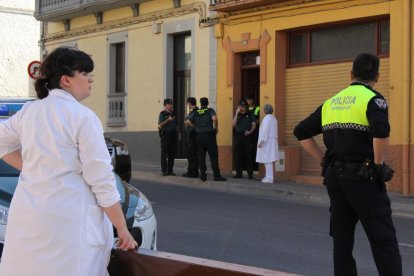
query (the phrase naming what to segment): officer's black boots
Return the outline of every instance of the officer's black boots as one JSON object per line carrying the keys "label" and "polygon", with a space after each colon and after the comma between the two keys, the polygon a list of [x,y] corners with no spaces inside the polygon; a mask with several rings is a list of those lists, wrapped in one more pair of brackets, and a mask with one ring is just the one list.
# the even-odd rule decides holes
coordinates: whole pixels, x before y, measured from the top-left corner
{"label": "officer's black boots", "polygon": [[237,179],[238,178],[242,178],[243,177],[241,172],[238,172],[232,177]]}
{"label": "officer's black boots", "polygon": [[226,181],[228,180],[220,175],[218,176],[214,176],[214,181]]}

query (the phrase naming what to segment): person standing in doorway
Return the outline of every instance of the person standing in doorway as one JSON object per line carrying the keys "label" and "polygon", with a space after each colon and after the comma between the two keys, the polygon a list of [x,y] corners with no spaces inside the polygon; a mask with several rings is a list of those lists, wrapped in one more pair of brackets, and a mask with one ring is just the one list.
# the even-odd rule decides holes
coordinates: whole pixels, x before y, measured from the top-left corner
{"label": "person standing in doorway", "polygon": [[216,140],[216,135],[218,131],[218,121],[216,113],[214,109],[208,107],[209,103],[207,98],[204,97],[200,99],[200,104],[201,108],[196,111],[189,119],[194,125],[195,123],[197,137],[196,138],[197,151],[198,155],[198,160],[200,172],[200,178],[203,182],[207,180],[207,176],[206,171],[207,171],[206,162],[206,153],[208,152],[210,159],[214,177],[214,181],[226,181],[226,178],[223,178],[220,173],[218,158],[218,148]]}
{"label": "person standing in doorway", "polygon": [[251,94],[247,96],[246,99],[245,99],[248,105],[248,111],[252,113],[252,115],[254,115],[256,119],[256,121],[259,121],[260,119],[260,106],[256,105],[253,95],[251,95]]}
{"label": "person standing in doorway", "polygon": [[[256,160],[257,150],[256,152],[257,146],[259,133],[260,119],[260,106],[256,105],[255,99],[254,98],[252,94],[250,94],[246,97],[246,101],[248,105],[248,110],[256,120],[256,126],[255,130],[252,135],[252,139],[253,143],[252,152],[253,159]],[[258,170],[258,165],[255,161],[253,165],[253,170]]]}
{"label": "person standing in doorway", "polygon": [[[367,53],[358,55],[354,60],[351,73],[352,84],[326,101],[304,120],[299,123],[294,130],[294,134],[300,142],[304,149],[312,155],[322,166],[322,173],[330,200],[331,208],[330,233],[333,238],[333,252],[334,270],[336,276],[357,276],[356,263],[352,253],[354,244],[355,225],[360,221],[368,238],[379,275],[402,276],[402,262],[399,250],[395,227],[392,220],[390,202],[385,183],[393,178],[393,171],[384,161],[389,141],[390,126],[388,118],[388,106],[383,96],[373,88],[379,78],[379,69],[380,61],[378,57]],[[316,143],[313,137],[321,133],[327,150],[324,155]]]}
{"label": "person standing in doorway", "polygon": [[[236,173],[232,178],[242,178],[243,165],[246,166],[249,179],[253,179],[253,168],[255,159],[254,159],[252,146],[254,146],[253,134],[256,128],[256,120],[253,114],[249,113],[247,109],[247,104],[245,100],[240,100],[236,113],[233,119],[233,126],[235,138],[235,151]],[[254,152],[256,149],[254,147]]]}
{"label": "person standing in doorway", "polygon": [[198,109],[197,105],[196,98],[190,96],[187,100],[187,104],[189,112],[185,119],[186,140],[188,165],[187,172],[182,176],[192,178],[199,178],[198,163],[197,151],[196,142],[196,129],[193,123],[188,119],[194,116],[194,114]]}
{"label": "person standing in doorway", "polygon": [[161,140],[161,175],[164,176],[170,175],[174,176],[175,175],[173,171],[175,155],[176,155],[177,139],[177,121],[173,109],[173,101],[168,98],[164,100],[164,110],[160,112],[158,122],[158,127]]}
{"label": "person standing in doorway", "polygon": [[274,162],[277,162],[279,159],[278,136],[277,121],[273,113],[273,107],[269,104],[265,104],[263,108],[264,113],[266,114],[261,123],[259,130],[259,135],[258,140],[256,161],[264,164],[265,168],[265,176],[262,180],[263,183],[274,183]]}

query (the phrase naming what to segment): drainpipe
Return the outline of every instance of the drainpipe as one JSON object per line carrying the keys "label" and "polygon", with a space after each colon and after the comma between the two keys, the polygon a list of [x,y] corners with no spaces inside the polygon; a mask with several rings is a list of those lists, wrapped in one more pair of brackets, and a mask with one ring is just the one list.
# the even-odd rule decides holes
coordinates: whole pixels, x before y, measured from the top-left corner
{"label": "drainpipe", "polygon": [[404,69],[403,98],[403,129],[402,158],[402,177],[403,195],[408,195],[410,192],[410,149],[411,121],[410,117],[411,109],[410,111],[411,101],[411,49],[411,0],[404,0],[404,6],[403,4],[404,14],[404,27],[405,33],[404,52],[403,61]]}

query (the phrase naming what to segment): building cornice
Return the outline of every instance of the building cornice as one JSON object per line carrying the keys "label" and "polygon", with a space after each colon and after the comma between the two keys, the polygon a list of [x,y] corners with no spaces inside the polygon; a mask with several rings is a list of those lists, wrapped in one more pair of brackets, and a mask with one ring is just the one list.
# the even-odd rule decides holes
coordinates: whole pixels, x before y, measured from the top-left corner
{"label": "building cornice", "polygon": [[85,27],[68,31],[65,31],[44,36],[41,41],[45,43],[63,39],[71,38],[98,32],[103,32],[117,28],[120,28],[143,23],[148,22],[155,22],[163,19],[180,16],[196,13],[199,14],[200,18],[205,18],[207,14],[207,5],[203,2],[196,2],[191,4],[185,5],[178,8],[173,8],[141,15],[124,19],[111,21],[100,24]]}

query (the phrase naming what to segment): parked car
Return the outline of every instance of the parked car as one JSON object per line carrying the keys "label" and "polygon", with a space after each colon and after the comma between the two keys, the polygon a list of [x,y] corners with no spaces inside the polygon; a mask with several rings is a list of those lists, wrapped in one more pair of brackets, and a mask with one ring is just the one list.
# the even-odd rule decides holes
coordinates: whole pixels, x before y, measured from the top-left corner
{"label": "parked car", "polygon": [[[150,202],[144,194],[124,181],[117,175],[115,173],[117,188],[121,196],[121,204],[126,220],[126,221],[131,233],[140,246],[140,247],[148,249],[155,250],[157,245],[157,222]],[[2,252],[3,248],[6,227],[7,223],[9,208],[13,195],[17,186],[20,172],[7,164],[4,161],[0,160],[0,257]]]}
{"label": "parked car", "polygon": [[[121,206],[131,233],[135,239],[142,248],[151,249],[155,250],[157,246],[157,222],[152,207],[151,203],[144,194],[129,184],[118,176],[115,169],[116,185],[121,197]],[[0,159],[0,257],[3,249],[5,233],[9,209],[12,198],[18,183],[20,172],[7,164]],[[107,145],[112,158],[112,162],[118,162],[119,157],[118,169],[122,164],[126,165],[127,169],[122,168],[123,176],[129,180],[131,176],[130,167],[130,157],[126,145],[118,140],[112,139],[106,139]],[[16,99],[6,101],[0,98],[0,121],[4,120],[18,111],[26,101],[31,99],[18,100]],[[114,231],[115,239],[117,236],[116,230]],[[129,160],[129,172],[128,169],[128,158]],[[114,165],[114,169],[118,168]],[[120,153],[119,155],[115,151]]]}
{"label": "parked car", "polygon": [[[131,178],[131,159],[129,151],[127,145],[123,141],[105,136],[105,140],[112,160],[112,164],[114,168],[115,173],[119,175],[121,179],[129,183]],[[11,116],[17,112],[27,101],[32,101],[36,98],[0,98],[0,118],[7,118]]]}

